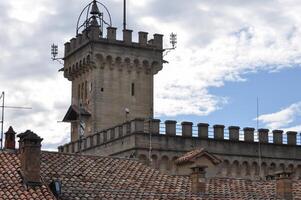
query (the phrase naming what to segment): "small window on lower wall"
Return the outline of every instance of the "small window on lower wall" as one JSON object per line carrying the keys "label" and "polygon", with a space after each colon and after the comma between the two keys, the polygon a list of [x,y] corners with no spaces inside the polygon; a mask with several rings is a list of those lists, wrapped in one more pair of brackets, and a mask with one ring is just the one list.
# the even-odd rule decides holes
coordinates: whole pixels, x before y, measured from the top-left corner
{"label": "small window on lower wall", "polygon": [[135,94],[135,84],[133,82],[131,85],[131,95],[134,96]]}

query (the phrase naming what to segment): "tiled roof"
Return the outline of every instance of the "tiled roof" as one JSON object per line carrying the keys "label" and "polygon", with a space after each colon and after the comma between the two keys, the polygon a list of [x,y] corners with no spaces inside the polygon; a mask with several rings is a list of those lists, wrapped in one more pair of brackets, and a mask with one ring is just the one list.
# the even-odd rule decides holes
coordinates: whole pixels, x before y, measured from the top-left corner
{"label": "tiled roof", "polygon": [[47,200],[51,200],[55,199],[50,191],[46,185],[42,185],[41,187],[36,187],[28,189],[22,184],[22,179],[20,173],[20,162],[18,156],[14,153],[0,152],[0,200],[8,199],[15,200],[22,199]]}
{"label": "tiled roof", "polygon": [[203,148],[197,148],[199,149],[195,149],[186,153],[177,159],[175,161],[176,164],[182,164],[187,162],[194,161],[195,158],[199,157],[204,155],[205,156],[211,160],[214,164],[217,164],[221,162],[221,160],[217,157],[209,153]]}
{"label": "tiled roof", "polygon": [[[52,180],[57,179],[61,180],[62,184],[62,195],[59,199],[66,200],[115,199],[197,199],[275,199],[275,191],[276,185],[275,181],[254,181],[243,179],[213,178],[207,181],[207,190],[206,194],[194,194],[190,193],[191,183],[189,177],[181,176],[171,176],[165,175],[142,164],[137,161],[117,158],[66,154],[50,152],[42,152],[41,164],[42,178],[45,184],[38,188],[26,190],[22,183],[21,177],[18,172],[20,167],[20,161],[15,153],[0,152],[0,200],[5,199],[55,199],[50,193],[47,186]],[[293,191],[295,199],[301,199],[301,181],[297,182],[293,182]]]}

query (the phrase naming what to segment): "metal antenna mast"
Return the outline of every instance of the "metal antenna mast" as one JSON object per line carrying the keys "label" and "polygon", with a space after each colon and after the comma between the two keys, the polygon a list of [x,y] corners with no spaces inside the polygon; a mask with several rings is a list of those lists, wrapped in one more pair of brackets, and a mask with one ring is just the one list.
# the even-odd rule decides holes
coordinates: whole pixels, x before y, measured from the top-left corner
{"label": "metal antenna mast", "polygon": [[0,124],[1,122],[1,132],[0,145],[0,149],[3,149],[3,145],[4,129],[4,120],[5,108],[14,109],[33,109],[30,107],[23,107],[9,106],[5,106],[5,92],[3,91],[0,96],[0,99],[2,99],[2,105],[0,106],[2,109],[1,115],[1,119]]}
{"label": "metal antenna mast", "polygon": [[0,97],[0,100],[2,97],[2,111],[1,126],[1,143],[0,148],[3,149],[3,141],[2,143],[3,139],[3,133],[4,119],[4,110],[5,98],[5,94],[3,91]]}
{"label": "metal antenna mast", "polygon": [[261,150],[260,137],[258,129],[259,129],[259,118],[258,120],[259,116],[259,99],[257,96],[257,117],[256,121],[257,125],[256,123],[257,128],[258,144],[258,152],[259,168],[259,176],[261,176],[261,170],[262,172],[261,165],[262,160],[261,157]]}
{"label": "metal antenna mast", "polygon": [[123,30],[126,30],[126,0],[124,0],[123,14]]}

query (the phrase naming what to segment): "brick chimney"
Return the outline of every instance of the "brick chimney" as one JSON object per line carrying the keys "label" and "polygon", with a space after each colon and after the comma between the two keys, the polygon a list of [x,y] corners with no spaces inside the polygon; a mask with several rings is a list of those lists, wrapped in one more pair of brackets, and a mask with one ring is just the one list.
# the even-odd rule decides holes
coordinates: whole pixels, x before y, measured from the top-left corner
{"label": "brick chimney", "polygon": [[293,199],[292,192],[292,183],[291,174],[293,173],[289,172],[282,171],[280,172],[275,173],[276,179],[276,192],[277,198],[287,200],[291,200]]}
{"label": "brick chimney", "polygon": [[190,176],[192,185],[191,186],[191,192],[194,193],[205,193],[206,191],[206,170],[207,166],[201,166],[197,165],[199,166],[192,167],[192,172]]}
{"label": "brick chimney", "polygon": [[5,144],[4,148],[8,150],[15,150],[15,137],[16,133],[11,126],[10,126],[7,132],[3,134],[5,134]]}
{"label": "brick chimney", "polygon": [[19,139],[20,149],[19,155],[21,164],[21,172],[23,179],[24,183],[28,186],[36,186],[41,185],[40,170],[40,163],[41,145],[41,141],[44,140],[28,129],[27,131],[18,135]]}

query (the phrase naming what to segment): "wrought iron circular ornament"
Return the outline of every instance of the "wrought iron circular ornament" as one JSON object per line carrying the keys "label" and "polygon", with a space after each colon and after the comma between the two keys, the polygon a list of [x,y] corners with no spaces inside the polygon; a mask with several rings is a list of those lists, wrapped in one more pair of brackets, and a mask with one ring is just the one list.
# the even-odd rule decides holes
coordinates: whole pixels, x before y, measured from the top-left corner
{"label": "wrought iron circular ornament", "polygon": [[[81,12],[78,18],[76,32],[76,37],[81,31],[89,29],[90,26],[98,26],[101,31],[101,35],[102,37],[104,27],[111,27],[112,25],[111,15],[107,7],[102,3],[96,0],[94,0],[91,2],[86,6],[84,8]],[[99,7],[100,8],[102,9],[100,11]]]}

